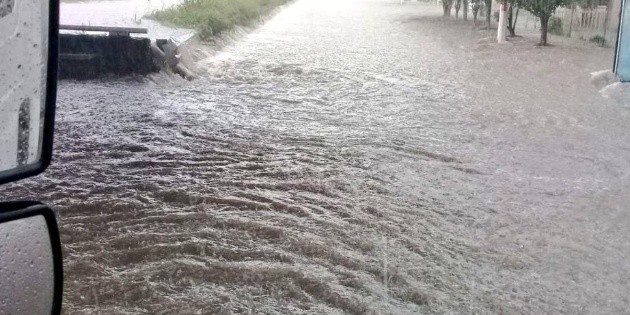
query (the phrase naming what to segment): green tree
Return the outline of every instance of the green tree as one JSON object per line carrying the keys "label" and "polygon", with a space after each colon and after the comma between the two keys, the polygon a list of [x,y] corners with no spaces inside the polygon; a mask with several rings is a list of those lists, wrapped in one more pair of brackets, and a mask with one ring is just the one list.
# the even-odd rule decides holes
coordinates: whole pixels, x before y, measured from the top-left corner
{"label": "green tree", "polygon": [[520,6],[527,10],[540,19],[541,27],[540,26],[541,35],[539,45],[544,46],[548,44],[547,36],[548,32],[549,20],[550,18],[558,7],[563,6],[570,4],[573,0],[520,0]]}
{"label": "green tree", "polygon": [[491,27],[492,8],[492,0],[484,0],[486,9],[486,23],[487,23],[486,27],[489,31]]}
{"label": "green tree", "polygon": [[459,17],[459,12],[461,8],[462,2],[462,0],[454,0],[455,16],[456,19],[460,18]]}
{"label": "green tree", "polygon": [[465,21],[468,21],[468,9],[469,1],[467,0],[462,0],[463,9],[463,13],[462,13],[464,22]]}
{"label": "green tree", "polygon": [[[599,0],[576,0],[575,3],[583,9],[593,9],[600,5],[602,2]],[[608,2],[607,0],[606,3]]]}
{"label": "green tree", "polygon": [[447,17],[451,16],[451,9],[453,4],[453,0],[442,0],[443,12],[443,16]]}
{"label": "green tree", "polygon": [[512,1],[508,1],[509,5],[507,23],[507,27],[511,38],[516,36],[516,25],[520,9],[520,8],[519,4],[520,0],[510,0]]}
{"label": "green tree", "polygon": [[481,0],[470,0],[470,2],[472,5],[473,21],[473,25],[475,25],[476,27],[479,10],[481,8],[482,4]]}

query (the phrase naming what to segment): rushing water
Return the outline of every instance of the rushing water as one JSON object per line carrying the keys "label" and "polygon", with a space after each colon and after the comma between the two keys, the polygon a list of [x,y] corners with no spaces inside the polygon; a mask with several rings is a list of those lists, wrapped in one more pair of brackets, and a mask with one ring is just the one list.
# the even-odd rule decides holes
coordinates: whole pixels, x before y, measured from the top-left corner
{"label": "rushing water", "polygon": [[56,206],[65,250],[65,313],[231,314],[290,313],[332,314],[479,313],[606,313],[626,311],[629,305],[628,190],[628,110],[600,97],[588,81],[588,72],[607,67],[610,50],[578,44],[539,49],[523,38],[501,46],[478,38],[488,36],[465,23],[438,19],[438,6],[384,0],[303,0],[293,3],[260,28],[207,61],[208,74],[192,83],[160,75],[150,78],[84,82],[62,82],[59,92],[59,114],[54,165],[43,176],[3,189],[6,197],[37,197]]}
{"label": "rushing water", "polygon": [[181,0],[60,0],[60,24],[65,25],[80,25],[103,26],[126,27],[143,27],[148,29],[148,36],[152,38],[184,38],[191,34],[192,30],[186,29],[179,29],[163,25],[147,17],[154,11],[173,6],[181,2]]}

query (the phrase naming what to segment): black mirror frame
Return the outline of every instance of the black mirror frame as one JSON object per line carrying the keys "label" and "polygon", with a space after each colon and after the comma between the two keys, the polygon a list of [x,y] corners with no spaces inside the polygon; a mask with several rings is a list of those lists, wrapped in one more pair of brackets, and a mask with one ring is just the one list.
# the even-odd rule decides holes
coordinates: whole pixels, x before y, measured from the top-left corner
{"label": "black mirror frame", "polygon": [[45,219],[49,233],[49,237],[51,244],[54,273],[54,294],[51,314],[56,315],[61,313],[62,300],[63,294],[63,273],[62,254],[59,234],[57,222],[53,210],[44,204],[38,202],[28,201],[20,201],[18,202],[12,202],[0,203],[0,224],[5,222],[17,220],[34,216],[42,215]]}
{"label": "black mirror frame", "polygon": [[39,161],[24,167],[3,171],[0,172],[0,185],[40,174],[50,165],[52,158],[53,145],[54,123],[56,104],[57,80],[58,67],[59,23],[59,0],[49,0],[49,20],[48,51],[47,77],[46,98],[42,139],[41,157]]}

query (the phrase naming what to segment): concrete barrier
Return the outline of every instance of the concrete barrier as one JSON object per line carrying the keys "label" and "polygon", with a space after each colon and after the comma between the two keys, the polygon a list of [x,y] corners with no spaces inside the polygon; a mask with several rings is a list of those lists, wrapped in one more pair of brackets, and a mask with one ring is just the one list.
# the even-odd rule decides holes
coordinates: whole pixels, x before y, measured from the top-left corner
{"label": "concrete barrier", "polygon": [[[198,76],[180,61],[181,55],[179,51],[181,43],[177,43],[171,39],[158,39],[153,43],[147,38],[135,38],[129,35],[134,34],[145,34],[149,31],[145,28],[113,27],[93,26],[63,25],[59,28],[66,31],[78,31],[82,33],[60,33],[60,56],[59,79],[94,79],[107,74],[120,75],[127,75],[134,74],[145,75],[162,70],[175,73],[188,80],[194,79]],[[100,34],[89,34],[85,32],[96,32]]]}
{"label": "concrete barrier", "polygon": [[60,34],[60,56],[59,79],[90,79],[100,77],[107,74],[122,75],[138,74],[143,75],[159,71],[159,67],[153,63],[151,49],[151,41],[147,38],[134,38],[127,35],[119,35],[115,32],[109,35],[91,34]]}

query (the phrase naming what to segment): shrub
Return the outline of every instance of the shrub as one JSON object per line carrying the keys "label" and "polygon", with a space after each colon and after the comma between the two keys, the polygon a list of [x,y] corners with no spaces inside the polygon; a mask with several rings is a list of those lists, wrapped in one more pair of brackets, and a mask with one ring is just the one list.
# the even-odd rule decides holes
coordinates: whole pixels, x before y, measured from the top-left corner
{"label": "shrub", "polygon": [[198,30],[201,38],[206,39],[219,34],[232,28],[237,25],[246,25],[263,15],[268,13],[274,8],[289,1],[287,0],[185,0],[181,3],[173,7],[157,11],[152,13],[151,17],[159,21],[171,23],[179,26],[192,27]]}
{"label": "shrub", "polygon": [[591,37],[589,41],[601,47],[605,47],[607,42],[605,38],[604,37],[600,35],[596,35],[596,36]]}
{"label": "shrub", "polygon": [[557,17],[551,17],[549,23],[549,31],[551,34],[560,35],[564,35],[563,28],[563,23],[561,18]]}

